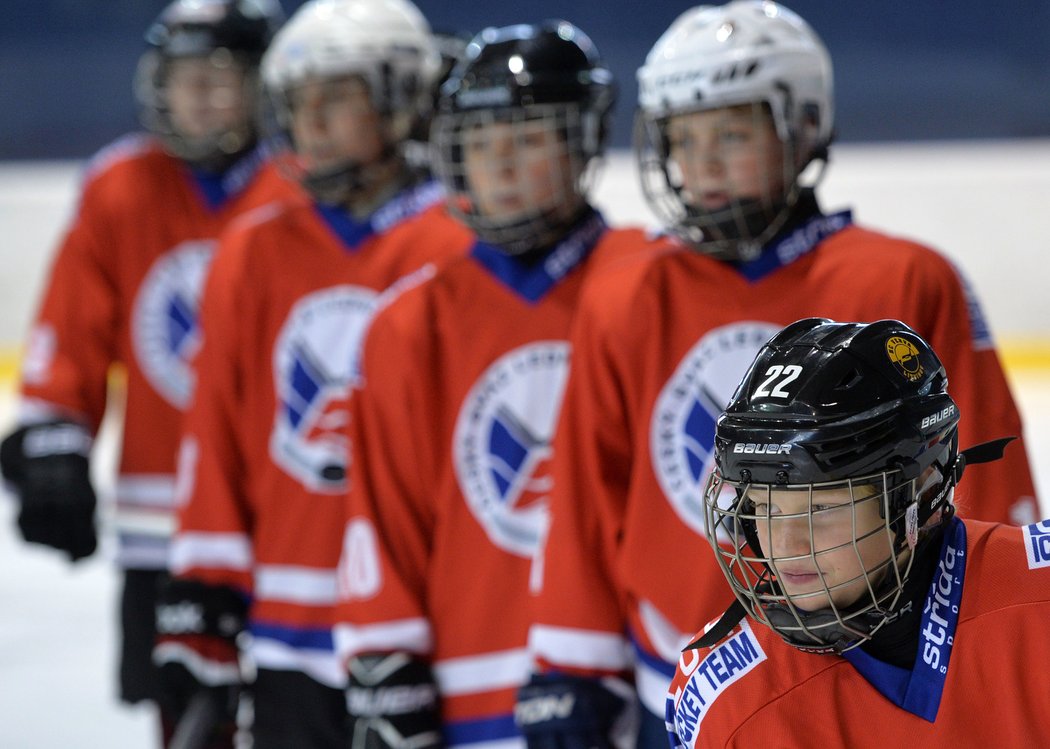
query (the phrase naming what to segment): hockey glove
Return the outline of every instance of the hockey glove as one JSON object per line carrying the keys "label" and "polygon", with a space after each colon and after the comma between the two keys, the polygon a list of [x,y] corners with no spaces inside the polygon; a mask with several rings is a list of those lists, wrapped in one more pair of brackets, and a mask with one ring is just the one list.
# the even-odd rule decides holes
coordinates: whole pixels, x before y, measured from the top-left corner
{"label": "hockey glove", "polygon": [[158,668],[157,701],[167,723],[182,721],[192,703],[202,714],[210,713],[199,709],[201,701],[211,702],[215,723],[211,730],[217,736],[233,733],[241,682],[236,638],[245,628],[248,602],[233,588],[174,578],[161,583],[156,611],[157,637],[152,659]]}
{"label": "hockey glove", "polygon": [[613,735],[628,706],[628,700],[608,689],[599,679],[578,677],[563,674],[533,675],[528,684],[519,689],[515,709],[515,720],[524,736],[529,749],[610,749],[614,746]]}
{"label": "hockey glove", "polygon": [[67,552],[72,562],[90,556],[98,546],[95,519],[96,497],[90,481],[88,458],[93,439],[81,425],[65,421],[53,421],[24,427],[9,435],[0,445],[0,467],[4,477],[12,486],[20,502],[18,525],[26,542],[46,545]]}
{"label": "hockey glove", "polygon": [[443,746],[437,688],[428,663],[406,653],[399,652],[391,654],[367,655],[350,658],[347,704],[352,730],[352,749],[437,749]]}

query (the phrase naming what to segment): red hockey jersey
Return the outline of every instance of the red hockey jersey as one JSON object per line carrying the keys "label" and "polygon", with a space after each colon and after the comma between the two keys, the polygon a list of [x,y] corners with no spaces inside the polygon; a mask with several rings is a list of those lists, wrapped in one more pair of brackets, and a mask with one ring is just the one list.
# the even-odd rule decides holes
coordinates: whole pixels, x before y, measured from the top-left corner
{"label": "red hockey jersey", "polygon": [[334,688],[345,684],[345,672],[334,658],[331,632],[336,594],[336,568],[343,535],[341,499],[346,490],[348,394],[358,375],[358,346],[376,308],[414,273],[430,273],[433,265],[467,250],[472,235],[435,203],[443,197],[436,183],[428,183],[397,196],[365,221],[353,221],[344,210],[317,206],[309,201],[258,212],[233,229],[221,245],[209,279],[202,308],[204,342],[197,360],[198,386],[180,451],[179,528],[172,550],[172,568],[178,575],[235,587],[250,594],[251,657],[262,668],[298,671]]}
{"label": "red hockey jersey", "polygon": [[198,306],[203,280],[220,232],[238,215],[272,201],[297,195],[300,190],[253,153],[219,179],[195,174],[182,162],[167,154],[154,138],[136,135],[124,138],[100,152],[89,165],[76,213],[54,260],[40,308],[28,338],[22,374],[20,422],[29,423],[63,415],[80,420],[97,430],[107,404],[107,376],[115,364],[126,372],[126,398],[116,491],[116,522],[120,544],[118,552],[122,566],[143,569],[165,568],[168,542],[174,526],[173,479],[181,418],[194,385],[191,360],[199,344]]}
{"label": "red hockey jersey", "polygon": [[539,579],[539,554],[549,521],[550,445],[568,372],[570,321],[586,278],[598,268],[650,245],[638,230],[609,230],[595,213],[538,265],[529,266],[482,243],[377,316],[365,344],[362,388],[353,394],[351,427],[355,447],[344,552],[340,570],[342,603],[335,644],[343,657],[370,652],[409,651],[431,659],[442,703],[446,743],[452,746],[501,741],[522,742],[512,716],[516,690],[532,672],[526,647],[531,589]]}
{"label": "red hockey jersey", "polygon": [[[1021,435],[1021,422],[978,305],[949,261],[923,246],[855,227],[847,213],[814,217],[751,263],[737,268],[682,247],[649,261],[625,264],[596,278],[581,303],[572,340],[577,361],[568,385],[554,460],[553,522],[546,552],[546,569],[558,571],[545,579],[531,640],[533,652],[547,667],[602,673],[628,670],[633,666],[623,653],[628,642],[635,647],[637,685],[644,705],[662,716],[664,692],[687,634],[725,608],[731,596],[704,537],[702,488],[712,467],[715,422],[761,345],[782,326],[806,316],[825,316],[841,322],[899,318],[922,334],[938,353],[950,375],[949,390],[961,410],[960,448],[1002,436]],[[1037,518],[1034,489],[1023,442],[1008,446],[1005,460],[976,469],[956,495],[961,516],[1017,522]]]}
{"label": "red hockey jersey", "polygon": [[1050,616],[1050,520],[1022,528],[957,519],[949,526],[924,609],[916,661],[911,671],[882,663],[857,648],[840,656],[806,654],[784,643],[771,629],[745,622],[713,647],[684,651],[667,698],[667,718],[672,746],[691,749],[733,747],[855,747],[918,746],[931,748],[1043,746],[1047,743],[1046,717],[1050,714],[1050,688],[1041,671],[1050,663],[1050,641],[1045,628]]}

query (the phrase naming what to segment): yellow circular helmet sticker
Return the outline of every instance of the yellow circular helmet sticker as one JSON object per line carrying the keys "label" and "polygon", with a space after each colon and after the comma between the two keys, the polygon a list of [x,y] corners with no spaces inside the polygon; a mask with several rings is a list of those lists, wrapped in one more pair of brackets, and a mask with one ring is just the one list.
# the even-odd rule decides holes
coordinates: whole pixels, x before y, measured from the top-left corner
{"label": "yellow circular helmet sticker", "polygon": [[916,381],[924,375],[924,369],[919,358],[919,352],[916,346],[909,340],[899,335],[888,338],[885,344],[887,355],[904,377],[911,381]]}

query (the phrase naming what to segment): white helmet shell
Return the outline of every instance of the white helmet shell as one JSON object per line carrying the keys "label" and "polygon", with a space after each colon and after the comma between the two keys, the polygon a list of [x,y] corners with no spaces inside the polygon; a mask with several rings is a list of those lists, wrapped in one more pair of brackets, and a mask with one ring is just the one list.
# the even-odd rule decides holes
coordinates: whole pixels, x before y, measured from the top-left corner
{"label": "white helmet shell", "polygon": [[429,109],[430,93],[441,68],[441,58],[427,21],[417,7],[407,0],[312,0],[299,9],[277,35],[263,59],[262,68],[263,81],[271,96],[277,97],[309,78],[328,78],[349,75],[360,75],[368,84],[377,110],[394,115],[417,115]]}
{"label": "white helmet shell", "polygon": [[[720,6],[701,5],[685,12],[661,36],[638,71],[640,109],[651,119],[673,114],[764,101],[770,105],[781,140],[800,136],[805,150],[815,150],[831,141],[833,122],[833,92],[831,59],[821,39],[801,17],[783,6],[767,0],[736,0]],[[802,133],[805,126],[816,127],[816,132]]]}

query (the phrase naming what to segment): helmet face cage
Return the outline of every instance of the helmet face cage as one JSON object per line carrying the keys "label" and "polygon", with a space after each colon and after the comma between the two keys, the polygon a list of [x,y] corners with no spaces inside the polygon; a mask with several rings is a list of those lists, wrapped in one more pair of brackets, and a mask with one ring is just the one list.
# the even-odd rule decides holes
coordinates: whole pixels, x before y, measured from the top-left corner
{"label": "helmet face cage", "polygon": [[[801,189],[799,148],[795,139],[780,140],[779,129],[774,126],[769,102],[756,101],[730,107],[709,110],[697,109],[657,117],[639,110],[635,124],[635,149],[643,193],[650,206],[661,222],[686,242],[704,252],[723,260],[748,260],[757,256],[766,242],[783,226],[798,199]],[[725,164],[746,148],[751,152],[747,156],[757,162],[758,178],[751,186],[734,182],[734,176]],[[708,135],[714,142],[704,146],[690,129],[691,118],[725,115]],[[709,174],[710,189],[724,197],[716,204],[705,208],[702,195],[693,194],[708,188],[691,182],[686,175]],[[736,142],[742,127],[756,138],[750,146]],[[771,158],[778,150],[781,158]]]}
{"label": "helmet face cage", "polygon": [[[146,33],[149,48],[141,57],[136,70],[134,88],[144,126],[161,138],[168,150],[178,157],[207,171],[222,171],[256,143],[261,109],[258,69],[263,52],[283,18],[280,7],[268,0],[213,0],[206,2],[174,0]],[[242,116],[233,123],[203,135],[190,135],[173,120],[171,97],[171,72],[177,60],[196,59],[205,61],[211,70],[203,75],[223,81],[211,85],[208,95],[213,106],[219,108],[241,104]]]}
{"label": "helmet face cage", "polygon": [[432,166],[449,194],[449,208],[483,240],[514,256],[558,241],[576,220],[586,200],[592,180],[591,157],[599,124],[575,103],[558,103],[496,109],[481,109],[438,115],[431,132]]}
{"label": "helmet face cage", "polygon": [[[318,202],[331,205],[352,204],[396,170],[397,143],[391,131],[391,120],[382,112],[376,109],[378,131],[373,134],[379,143],[378,159],[369,160],[348,157],[323,166],[313,164],[302,143],[297,143],[293,130],[293,110],[297,87],[307,81],[297,81],[267,98],[270,109],[266,118],[268,136],[275,148],[274,161],[285,176],[300,183]],[[359,75],[339,75],[327,76],[318,83],[337,92],[337,98],[354,96],[350,92],[356,90],[363,92],[374,110],[376,105],[376,97],[372,95],[368,82]],[[365,133],[360,132],[359,137],[366,138]]]}
{"label": "helmet face cage", "polygon": [[214,87],[210,93],[215,106],[223,106],[226,101],[243,101],[244,116],[233,125],[196,137],[181,130],[174,120],[170,101],[169,84],[173,60],[155,51],[145,53],[140,59],[136,75],[137,96],[142,107],[142,123],[163,141],[168,151],[183,160],[209,171],[221,171],[257,141],[257,122],[260,115],[261,100],[259,94],[257,62],[220,48],[204,59],[216,70],[230,70],[240,74],[236,91],[221,87]]}
{"label": "helmet face cage", "polygon": [[[913,506],[917,479],[907,479],[899,469],[846,480],[807,484],[778,485],[730,481],[717,468],[710,477],[704,491],[704,509],[709,538],[719,565],[737,597],[751,616],[777,632],[786,642],[798,648],[818,652],[843,652],[868,640],[887,621],[897,603],[910,572],[913,559],[904,529],[908,508]],[[799,534],[809,541],[779,554],[783,537],[791,536],[796,545]],[[781,581],[782,573],[806,574],[804,583]],[[737,499],[728,505],[718,497],[728,490],[736,493]],[[786,491],[796,497],[786,503],[791,511],[779,512]],[[835,492],[840,504],[822,504],[828,492]],[[729,544],[715,537],[734,539]]]}

